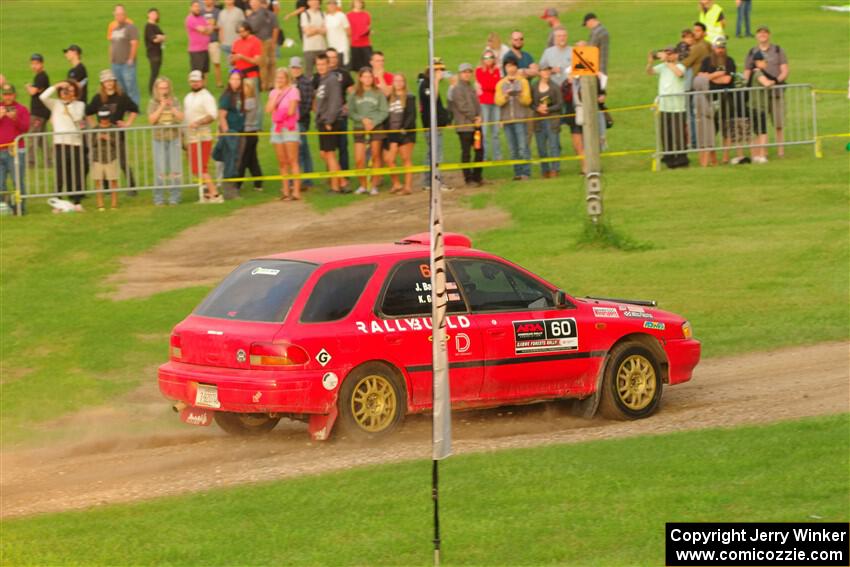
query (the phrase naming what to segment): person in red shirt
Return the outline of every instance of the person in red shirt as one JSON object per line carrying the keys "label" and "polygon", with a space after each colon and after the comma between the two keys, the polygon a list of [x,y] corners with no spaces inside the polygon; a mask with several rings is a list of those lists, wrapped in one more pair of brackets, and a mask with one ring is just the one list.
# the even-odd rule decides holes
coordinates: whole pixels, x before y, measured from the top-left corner
{"label": "person in red shirt", "polygon": [[[372,55],[372,48],[370,35],[371,31],[371,15],[365,9],[365,0],[354,0],[351,11],[347,15],[350,26],[351,38],[351,69],[357,71],[363,67],[369,66]],[[392,79],[392,75],[388,82],[391,89]]]}
{"label": "person in red shirt", "polygon": [[236,39],[233,44],[230,58],[232,67],[239,71],[244,78],[251,79],[256,83],[260,75],[260,70],[259,66],[263,50],[262,42],[259,38],[255,36],[251,27],[247,22],[242,22],[238,28],[239,39]]}
{"label": "person in red shirt", "polygon": [[[20,135],[28,132],[30,125],[30,115],[28,109],[16,101],[16,88],[10,83],[4,81],[0,87],[1,98],[0,102],[0,192],[13,190],[15,186],[14,139]],[[26,161],[24,154],[25,146],[24,140],[19,140],[18,145],[18,174],[19,186],[21,194],[25,194],[24,181],[24,176]],[[24,212],[24,199],[20,202],[22,215]],[[7,184],[7,178],[11,178],[11,184]],[[14,201],[10,201],[9,205],[14,207]]]}
{"label": "person in red shirt", "polygon": [[501,78],[501,73],[494,50],[486,49],[483,54],[480,65],[475,69],[476,87],[481,108],[483,137],[486,160],[502,160],[500,140],[500,127],[497,123],[500,119],[500,107],[495,104],[495,94],[496,86]]}
{"label": "person in red shirt", "polygon": [[385,96],[389,97],[392,92],[392,87],[394,76],[392,73],[387,72],[384,65],[385,59],[383,52],[374,50],[367,66],[372,68],[373,73],[375,80],[375,85],[383,92]]}

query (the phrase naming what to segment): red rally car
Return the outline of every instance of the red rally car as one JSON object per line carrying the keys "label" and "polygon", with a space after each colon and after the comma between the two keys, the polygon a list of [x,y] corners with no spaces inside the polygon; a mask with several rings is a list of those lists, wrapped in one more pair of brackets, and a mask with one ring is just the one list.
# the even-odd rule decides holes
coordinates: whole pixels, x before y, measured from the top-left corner
{"label": "red rally car", "polygon": [[[247,261],[231,273],[170,335],[170,361],[159,368],[159,387],[187,424],[208,425],[214,420],[228,433],[251,435],[270,431],[282,417],[306,420],[313,439],[326,440],[335,424],[351,437],[370,438],[390,433],[407,414],[429,411],[432,393],[431,302],[428,233],[389,244],[342,246],[298,251]],[[573,297],[530,272],[497,256],[471,248],[470,239],[460,234],[447,234],[448,346],[452,405],[456,408],[486,407],[573,398],[580,413],[590,418],[598,409],[607,418],[634,419],[650,416],[660,404],[663,386],[688,381],[700,357],[700,346],[685,318],[654,308],[654,302]]]}

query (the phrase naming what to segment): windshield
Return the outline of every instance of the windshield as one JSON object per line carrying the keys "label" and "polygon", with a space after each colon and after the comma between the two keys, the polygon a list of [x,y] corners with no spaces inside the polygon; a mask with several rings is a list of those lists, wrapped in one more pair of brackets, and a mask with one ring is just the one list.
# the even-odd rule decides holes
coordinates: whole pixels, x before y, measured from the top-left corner
{"label": "windshield", "polygon": [[253,260],[244,264],[231,273],[195,310],[195,315],[234,320],[268,322],[283,322],[295,298],[307,279],[317,266],[313,264],[283,260]]}

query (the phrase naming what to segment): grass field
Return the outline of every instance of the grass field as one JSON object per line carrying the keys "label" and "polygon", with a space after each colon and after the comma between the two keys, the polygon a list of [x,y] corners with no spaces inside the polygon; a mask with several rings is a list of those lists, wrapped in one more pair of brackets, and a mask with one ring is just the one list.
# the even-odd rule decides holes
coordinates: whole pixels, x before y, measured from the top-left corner
{"label": "grass field", "polygon": [[[444,488],[441,494],[444,563],[452,565],[539,565],[544,564],[661,565],[664,557],[664,523],[670,521],[846,521],[848,517],[847,482],[850,424],[847,414],[765,426],[703,431],[453,457],[441,469]],[[7,565],[259,565],[424,565],[430,563],[431,507],[428,483],[430,461],[417,461],[156,501],[4,522],[0,554]]]}

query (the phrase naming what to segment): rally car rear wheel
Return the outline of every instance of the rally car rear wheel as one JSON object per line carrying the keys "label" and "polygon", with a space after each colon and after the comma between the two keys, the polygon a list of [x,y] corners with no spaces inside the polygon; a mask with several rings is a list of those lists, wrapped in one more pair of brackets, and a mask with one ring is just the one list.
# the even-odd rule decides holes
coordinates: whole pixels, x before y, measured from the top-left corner
{"label": "rally car rear wheel", "polygon": [[363,440],[374,439],[385,436],[398,427],[403,419],[406,408],[406,396],[402,381],[392,369],[381,363],[369,363],[355,370],[345,380],[340,391],[339,401],[340,427],[344,433],[354,438]]}
{"label": "rally car rear wheel", "polygon": [[263,414],[238,413],[215,411],[214,418],[216,422],[223,430],[232,435],[251,436],[257,436],[265,434],[271,431],[279,422],[280,418],[272,418]]}
{"label": "rally car rear wheel", "polygon": [[618,345],[612,350],[605,371],[600,402],[600,411],[605,418],[624,420],[637,419],[649,416],[656,410],[660,402],[663,387],[659,365],[653,353],[640,343],[630,341]]}

